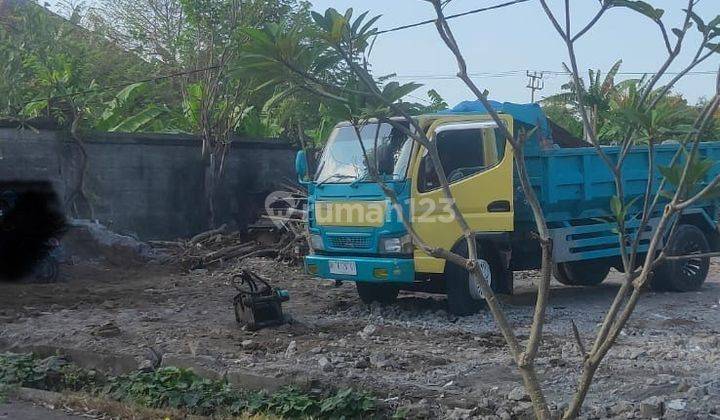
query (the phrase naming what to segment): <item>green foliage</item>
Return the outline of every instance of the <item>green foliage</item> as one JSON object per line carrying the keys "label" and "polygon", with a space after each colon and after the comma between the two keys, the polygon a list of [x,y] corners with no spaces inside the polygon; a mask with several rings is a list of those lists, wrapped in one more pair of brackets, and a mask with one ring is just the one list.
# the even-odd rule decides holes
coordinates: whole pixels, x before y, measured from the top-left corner
{"label": "green foliage", "polygon": [[352,57],[354,57],[363,52],[368,48],[370,38],[377,33],[377,28],[372,27],[381,16],[375,16],[365,21],[365,18],[369,15],[367,11],[358,16],[354,21],[352,19],[354,12],[352,8],[347,9],[345,13],[341,15],[335,8],[328,8],[324,15],[316,12],[312,12],[312,17],[321,30],[321,36],[329,45],[333,45],[340,51]]}
{"label": "green foliage", "polygon": [[99,378],[94,371],[88,371],[80,369],[60,356],[51,356],[44,359],[39,359],[33,355],[25,354],[15,354],[8,353],[0,355],[0,384],[28,387],[56,391],[69,390],[76,391],[93,389]]}
{"label": "green foliage", "polygon": [[[683,180],[683,174],[685,170],[685,162],[690,159],[683,185],[686,186],[682,192],[681,199],[697,194],[705,184],[705,179],[715,163],[712,159],[706,158],[700,158],[696,153],[691,157],[686,151],[684,161],[679,161],[671,166],[659,166],[657,170],[666,178],[672,189],[663,191],[661,194],[667,198],[672,198]],[[709,191],[706,197],[716,197],[720,192],[720,188],[716,188],[714,191]]]}
{"label": "green foliage", "polygon": [[615,106],[611,115],[613,119],[612,123],[605,123],[604,130],[605,135],[612,130],[613,134],[618,136],[632,127],[636,132],[635,142],[643,143],[654,142],[674,138],[685,137],[692,129],[692,115],[684,104],[671,100],[671,97],[660,101],[656,107],[649,110],[645,107],[638,104],[636,100],[632,99],[621,105]]}
{"label": "green foliage", "polygon": [[[49,117],[67,126],[75,113],[82,116],[81,124],[87,128],[106,131],[127,131],[200,132],[199,109],[206,104],[210,107],[205,111],[212,135],[223,136],[228,125],[230,134],[276,136],[296,132],[299,119],[309,131],[321,122],[317,112],[319,102],[307,95],[289,108],[286,97],[272,98],[276,91],[272,84],[239,71],[239,56],[248,40],[244,30],[280,22],[303,33],[312,27],[308,3],[298,0],[247,0],[240,2],[229,0],[165,0],[111,1],[99,2],[98,9],[73,8],[64,20],[31,1],[28,7],[13,8],[9,14],[12,25],[0,25],[0,99],[0,116],[18,118]],[[164,74],[221,63],[223,71],[214,79],[215,72],[193,74],[184,78],[171,78],[151,83],[132,84],[118,92],[105,87],[147,77],[151,74]],[[159,13],[153,6],[161,3],[163,12]],[[272,108],[264,106],[268,102],[275,102]],[[110,44],[105,39],[111,39],[119,44]]]}
{"label": "green foliage", "polygon": [[[605,78],[601,79],[600,72],[589,71],[590,80],[587,89],[581,88],[581,96],[597,135],[601,144],[610,144],[621,140],[631,128],[634,132],[634,143],[646,143],[651,140],[656,143],[683,138],[690,132],[692,125],[702,106],[691,106],[679,95],[670,94],[660,99],[654,109],[648,110],[645,104],[656,99],[660,92],[654,91],[649,93],[647,100],[643,103],[642,98],[648,82],[645,78],[626,80],[615,84],[614,78],[619,69],[618,61]],[[562,87],[569,91],[543,99],[543,108],[549,118],[577,136],[583,135],[583,128],[579,115],[574,83],[570,82]],[[701,134],[702,138],[712,139],[717,125],[712,125]]]}
{"label": "green foliage", "polygon": [[[649,93],[649,82],[644,78],[637,80],[629,80],[616,84],[614,80],[622,61],[617,61],[601,82],[600,72],[590,71],[587,86],[584,80],[577,87],[573,81],[563,86],[564,91],[543,101],[550,118],[559,123],[571,132],[577,134],[578,126],[583,129],[578,111],[580,104],[586,108],[590,121],[600,143],[611,143],[624,138],[627,133],[639,127],[640,129],[633,141],[645,143],[651,140],[660,142],[687,134],[690,127],[702,108],[701,104],[690,106],[680,95],[672,95],[659,99],[655,111],[646,111],[647,104],[656,100],[662,88]],[[684,28],[672,28],[671,32],[678,38],[683,37],[693,25],[702,37],[701,49],[705,47],[713,52],[720,52],[720,47],[715,39],[720,36],[720,14],[707,22],[695,12],[689,12],[690,21]],[[651,19],[666,33],[666,27],[662,19],[665,10],[656,8],[647,2],[638,0],[604,0],[603,5],[632,10]],[[704,132],[699,134],[704,138],[717,138],[720,118],[715,118]],[[666,35],[665,41],[670,49],[670,41]]]}
{"label": "green foliage", "polygon": [[139,111],[134,111],[138,106],[138,100],[148,89],[147,83],[135,83],[124,88],[112,99],[105,103],[105,108],[97,119],[93,128],[100,131],[123,132],[137,132],[149,126],[158,120],[158,118],[168,111],[153,104],[146,105]]}
{"label": "green foliage", "polygon": [[288,418],[358,418],[376,411],[375,400],[370,395],[349,390],[342,390],[326,397],[314,396],[293,388],[286,388],[270,395],[262,393],[241,393],[226,382],[205,379],[187,369],[168,367],[149,373],[136,373],[111,379],[105,390],[110,396],[118,400],[155,408],[164,408],[168,407],[186,410],[190,413],[200,415],[211,415],[220,413],[239,415],[246,412],[255,413],[268,413]]}
{"label": "green foliage", "polygon": [[402,84],[393,81],[383,86],[382,93],[383,97],[387,99],[388,101],[393,103],[399,101],[406,96],[421,87],[422,85],[412,82],[400,85]]}
{"label": "green foliage", "polygon": [[[720,43],[711,41],[720,36],[720,14],[715,17],[706,23],[699,15],[691,11],[690,16],[697,29],[703,36],[705,48],[717,53],[720,53]],[[686,11],[688,9],[682,9]]]}
{"label": "green foliage", "polygon": [[[588,70],[588,85],[583,81],[578,85],[572,80],[561,87],[565,92],[546,98],[542,103],[547,104],[556,118],[550,118],[577,136],[578,126],[582,132],[583,127],[579,120],[578,110],[581,105],[587,109],[591,125],[597,134],[602,131],[604,123],[608,118],[608,114],[611,110],[613,97],[618,93],[615,78],[623,61],[618,60],[603,78],[601,71]],[[573,119],[578,122],[573,123]]]}
{"label": "green foliage", "polygon": [[165,113],[164,109],[151,105],[137,113],[126,118],[116,126],[107,131],[127,132],[137,132],[150,125],[158,119],[161,115]]}
{"label": "green foliage", "polygon": [[436,112],[448,109],[449,105],[435,89],[431,89],[426,93],[431,102],[427,110],[428,113]]}
{"label": "green foliage", "polygon": [[295,388],[290,387],[279,391],[272,395],[257,394],[249,400],[248,411],[256,413],[272,413],[285,418],[318,418],[341,419],[364,418],[377,411],[377,405],[374,398],[366,393],[358,393],[349,389],[341,390],[322,399],[302,392]]}
{"label": "green foliage", "polygon": [[614,216],[617,223],[623,225],[627,219],[628,214],[635,204],[641,197],[639,195],[627,203],[623,203],[618,196],[614,195],[610,201],[610,208]]}
{"label": "green foliage", "polygon": [[157,409],[170,408],[183,410],[190,414],[208,416],[237,416],[245,414],[270,414],[288,418],[318,418],[337,419],[366,418],[377,413],[379,409],[374,398],[369,394],[346,389],[327,395],[309,394],[294,388],[284,388],[273,394],[241,392],[222,380],[210,380],[195,374],[192,370],[173,367],[165,367],[153,372],[138,372],[106,379],[91,371],[83,370],[60,356],[54,356],[42,359],[30,354],[22,355],[8,353],[0,355],[0,399],[14,385],[56,391],[85,391],[124,402]]}
{"label": "green foliage", "polygon": [[[75,9],[67,20],[49,12],[34,1],[6,4],[7,20],[0,27],[0,60],[2,71],[0,79],[0,116],[21,117],[43,116],[56,118],[60,123],[67,123],[72,110],[89,113],[97,95],[79,95],[78,93],[100,86],[104,86],[149,74],[152,66],[121,50],[101,36],[89,32],[78,25],[80,9]],[[56,101],[46,102],[52,96],[63,97]]]}
{"label": "green foliage", "polygon": [[629,8],[637,12],[642,14],[655,21],[659,21],[664,14],[664,10],[655,8],[653,6],[646,2],[638,0],[610,0],[611,7],[624,7]]}
{"label": "green foliage", "polygon": [[582,138],[583,134],[583,128],[582,124],[572,110],[562,104],[552,103],[543,103],[543,110],[549,119],[565,129],[575,137]]}
{"label": "green foliage", "polygon": [[349,418],[361,418],[368,413],[373,412],[376,407],[375,399],[366,393],[357,393],[350,389],[346,389],[339,391],[334,395],[323,400],[320,405],[320,417],[324,417],[336,419]]}
{"label": "green foliage", "polygon": [[358,122],[372,118],[387,118],[395,116],[390,105],[399,107],[411,114],[433,112],[448,106],[436,92],[432,91],[430,96],[433,103],[430,107],[404,102],[404,98],[419,88],[420,84],[392,81],[392,76],[374,77],[366,60],[371,38],[378,32],[374,26],[379,17],[369,17],[367,12],[355,17],[352,8],[342,13],[330,7],[324,14],[312,13],[317,29],[305,34],[284,25],[267,25],[261,29],[251,29],[244,31],[250,40],[243,56],[243,66],[245,71],[276,87],[272,102],[277,98],[290,102],[295,98],[313,98],[320,112],[319,128],[302,131],[315,139],[323,138],[335,122],[346,120]]}
{"label": "green foliage", "polygon": [[135,403],[142,406],[156,408],[181,408],[198,415],[211,415],[220,407],[231,407],[241,396],[226,383],[219,381],[213,381],[200,377],[190,370],[171,367],[166,367],[150,373],[139,372],[124,376],[112,378],[105,390],[111,397],[119,401]]}

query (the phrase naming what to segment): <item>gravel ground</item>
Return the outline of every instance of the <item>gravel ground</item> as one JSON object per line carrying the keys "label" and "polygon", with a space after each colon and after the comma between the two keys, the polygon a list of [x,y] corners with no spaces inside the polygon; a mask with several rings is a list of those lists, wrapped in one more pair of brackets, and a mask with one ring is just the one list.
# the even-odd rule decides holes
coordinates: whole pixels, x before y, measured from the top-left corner
{"label": "gravel ground", "polygon": [[[247,263],[290,293],[292,299],[283,306],[292,319],[292,324],[256,332],[243,331],[235,322],[232,306],[231,270],[181,272],[154,265],[86,263],[63,267],[63,282],[55,285],[0,284],[0,340],[19,346],[50,345],[132,355],[141,363],[151,348],[165,355],[165,361],[191,356],[220,371],[239,368],[274,378],[294,376],[314,379],[318,385],[351,386],[376,390],[390,404],[406,408],[409,417],[486,418],[526,418],[530,408],[504,344],[489,313],[458,319],[446,315],[444,297],[414,293],[402,294],[396,306],[364,306],[356,296],[354,285],[317,280],[302,274],[298,268],[259,258]],[[720,418],[720,266],[713,263],[709,280],[700,292],[680,294],[646,293],[615,347],[598,372],[583,415],[589,418]],[[619,286],[619,274],[613,273],[599,288],[572,288],[553,283],[545,336],[538,361],[539,374],[553,407],[561,407],[568,399],[580,373],[581,360],[572,336],[571,321],[575,322],[585,341],[589,342]],[[516,273],[516,295],[501,299],[510,321],[524,339],[532,318],[537,272]]]}

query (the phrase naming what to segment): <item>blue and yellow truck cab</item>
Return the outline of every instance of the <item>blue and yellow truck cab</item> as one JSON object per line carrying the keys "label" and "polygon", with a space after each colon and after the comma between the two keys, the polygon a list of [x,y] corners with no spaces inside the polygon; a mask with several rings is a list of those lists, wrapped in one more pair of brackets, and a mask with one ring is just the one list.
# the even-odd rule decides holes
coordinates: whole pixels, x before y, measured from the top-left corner
{"label": "blue and yellow truck cab", "polygon": [[[296,161],[299,178],[309,187],[308,218],[313,253],[305,258],[306,272],[322,278],[356,282],[359,297],[365,302],[391,303],[402,289],[447,294],[449,312],[467,316],[481,308],[483,297],[464,269],[425,254],[414,246],[399,214],[378,184],[369,179],[367,165],[373,165],[399,199],[403,216],[426,243],[467,254],[461,230],[452,216],[426,150],[391,125],[370,122],[356,130],[349,122],[336,125],[312,174],[308,174],[306,155],[301,150]],[[601,283],[612,267],[621,269],[617,235],[609,203],[615,191],[612,177],[593,147],[573,137],[547,119],[537,104],[492,103],[511,132],[528,132],[524,153],[532,184],[538,194],[553,236],[554,275],[563,285],[589,286]],[[534,236],[534,219],[516,179],[512,150],[481,103],[467,101],[449,111],[416,117],[419,125],[436,144],[455,201],[476,234],[480,265],[495,292],[511,294],[513,286],[513,271],[540,268],[540,248]],[[707,199],[685,212],[672,246],[673,252],[702,252],[717,248],[717,200]],[[657,289],[686,291],[699,289],[707,276],[709,261],[705,258],[666,262],[653,276],[652,286]],[[640,146],[633,149],[624,161],[625,193],[629,198],[644,194],[647,184],[648,150]],[[670,144],[656,147],[656,164],[668,164],[680,145]],[[720,161],[720,143],[704,142],[699,149],[702,156]],[[653,217],[641,240],[641,252],[659,218]],[[615,146],[602,146],[611,159],[620,151]],[[708,179],[720,173],[720,163],[716,163],[707,174]],[[631,228],[639,222],[631,217],[626,224]],[[365,160],[358,133],[368,156]]]}

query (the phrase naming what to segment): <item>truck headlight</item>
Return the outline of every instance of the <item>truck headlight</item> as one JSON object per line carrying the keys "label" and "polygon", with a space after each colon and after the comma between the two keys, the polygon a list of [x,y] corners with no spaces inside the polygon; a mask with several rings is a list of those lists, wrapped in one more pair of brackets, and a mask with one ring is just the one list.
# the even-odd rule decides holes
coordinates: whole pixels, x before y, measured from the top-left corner
{"label": "truck headlight", "polygon": [[313,249],[313,250],[317,250],[321,251],[324,250],[324,245],[322,236],[317,234],[311,234],[310,237],[310,244]]}
{"label": "truck headlight", "polygon": [[401,237],[381,238],[379,246],[380,253],[411,254],[413,250],[412,238],[409,234]]}

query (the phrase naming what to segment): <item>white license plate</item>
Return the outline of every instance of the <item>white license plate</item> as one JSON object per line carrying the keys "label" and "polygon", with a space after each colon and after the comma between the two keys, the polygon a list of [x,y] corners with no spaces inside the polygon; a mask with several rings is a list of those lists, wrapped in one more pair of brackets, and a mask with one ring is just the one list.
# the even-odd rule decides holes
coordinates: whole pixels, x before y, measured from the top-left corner
{"label": "white license plate", "polygon": [[331,261],[333,260],[329,261],[328,260],[329,270],[331,274],[347,275],[353,275],[353,276],[357,275],[356,263],[353,261]]}

